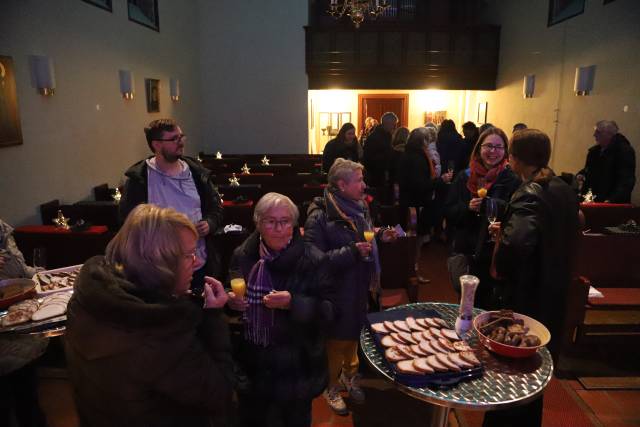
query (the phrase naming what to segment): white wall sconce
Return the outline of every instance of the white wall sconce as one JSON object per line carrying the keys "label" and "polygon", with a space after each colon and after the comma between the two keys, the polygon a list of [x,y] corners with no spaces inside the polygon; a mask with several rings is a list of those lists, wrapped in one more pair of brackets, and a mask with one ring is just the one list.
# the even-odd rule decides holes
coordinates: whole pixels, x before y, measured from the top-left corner
{"label": "white wall sconce", "polygon": [[592,66],[578,67],[576,69],[574,87],[575,94],[578,96],[584,96],[588,95],[593,90],[595,74],[596,65],[590,65]]}
{"label": "white wall sconce", "polygon": [[52,96],[55,92],[55,74],[52,60],[46,56],[33,55],[32,58],[33,73],[34,73],[36,87],[39,93],[44,96]]}
{"label": "white wall sconce", "polygon": [[175,78],[170,78],[170,97],[172,101],[177,102],[179,101],[180,95],[180,84],[179,79]]}
{"label": "white wall sconce", "polygon": [[134,98],[134,86],[133,73],[129,70],[119,70],[120,90],[122,97],[126,100],[130,100]]}
{"label": "white wall sconce", "polygon": [[535,88],[535,76],[534,74],[524,75],[523,86],[523,94],[524,98],[532,98],[534,94]]}

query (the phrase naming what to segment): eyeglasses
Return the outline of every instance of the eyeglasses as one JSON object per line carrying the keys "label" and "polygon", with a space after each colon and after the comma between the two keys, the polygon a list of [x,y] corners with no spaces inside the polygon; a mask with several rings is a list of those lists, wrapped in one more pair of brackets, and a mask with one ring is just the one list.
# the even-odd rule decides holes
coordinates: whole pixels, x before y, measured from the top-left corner
{"label": "eyeglasses", "polygon": [[171,142],[176,143],[184,141],[186,139],[186,135],[184,134],[180,134],[173,137],[174,138],[162,139],[155,139],[158,141],[167,142]]}
{"label": "eyeglasses", "polygon": [[505,147],[501,145],[483,144],[482,143],[481,147],[483,150],[488,151],[504,151]]}
{"label": "eyeglasses", "polygon": [[197,256],[196,250],[192,252],[185,254],[183,254],[183,257],[187,260],[193,263],[195,263]]}
{"label": "eyeglasses", "polygon": [[279,225],[281,229],[287,229],[291,228],[293,224],[292,220],[288,218],[286,219],[277,220],[272,218],[269,218],[261,220],[262,225],[265,229],[270,230],[274,229]]}

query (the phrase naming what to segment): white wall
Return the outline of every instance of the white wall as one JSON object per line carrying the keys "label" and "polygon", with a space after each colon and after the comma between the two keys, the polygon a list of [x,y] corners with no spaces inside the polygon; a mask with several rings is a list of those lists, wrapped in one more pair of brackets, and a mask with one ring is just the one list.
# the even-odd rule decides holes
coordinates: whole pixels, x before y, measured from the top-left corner
{"label": "white wall", "polygon": [[[504,1],[494,0],[489,13],[502,27],[497,91],[478,93],[476,101],[488,101],[488,121],[509,131],[515,122],[524,122],[549,134],[554,145],[552,165],[556,172],[576,172],[584,166],[587,149],[594,144],[593,127],[596,121],[609,118],[617,122],[621,131],[631,142],[636,151],[636,161],[640,162],[640,4],[637,0],[617,0],[604,6],[602,0],[587,0],[584,13],[547,29],[548,1],[514,0]],[[573,92],[575,67],[596,64],[595,88],[589,96],[577,97]],[[531,99],[523,99],[522,92],[524,74],[536,74],[535,96]],[[640,204],[640,184],[635,184],[633,203]]]}
{"label": "white wall", "polygon": [[307,94],[308,84],[305,69],[305,40],[303,27],[308,21],[307,0],[258,0],[224,1],[198,0],[199,8],[203,107],[201,115],[205,152],[261,153],[267,151],[275,153],[308,153],[307,120]]}
{"label": "white wall", "polygon": [[[24,145],[0,149],[0,218],[14,225],[40,222],[38,205],[56,197],[66,204],[89,197],[92,187],[101,183],[117,184],[128,166],[149,153],[142,129],[151,120],[162,117],[173,117],[183,124],[183,131],[189,135],[188,153],[197,153],[200,136],[199,118],[200,106],[199,65],[196,9],[190,3],[167,0],[159,0],[160,33],[127,20],[126,1],[113,1],[113,14],[78,0],[2,0],[0,7],[0,54],[13,57]],[[28,55],[45,54],[54,60],[57,84],[55,97],[43,98],[31,87]],[[160,113],[146,113],[144,77],[161,79]],[[118,69],[129,69],[134,72],[136,96],[133,101],[124,101],[119,92]],[[168,77],[178,77],[181,82],[181,102],[174,104],[169,100]]]}

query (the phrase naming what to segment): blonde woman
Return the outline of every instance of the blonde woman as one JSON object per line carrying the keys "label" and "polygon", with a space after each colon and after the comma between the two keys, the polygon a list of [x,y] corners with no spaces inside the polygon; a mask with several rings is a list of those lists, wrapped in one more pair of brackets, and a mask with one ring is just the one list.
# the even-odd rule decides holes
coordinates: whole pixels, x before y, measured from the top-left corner
{"label": "blonde woman", "polygon": [[228,330],[219,310],[226,304],[227,296],[218,280],[207,277],[203,299],[188,293],[196,258],[198,233],[188,217],[172,209],[142,203],[132,211],[121,229],[107,247],[105,256],[93,257],[84,264],[76,282],[74,294],[69,304],[65,342],[69,374],[73,385],[81,424],[94,426],[135,425],[162,425],[207,426],[211,417],[222,417],[231,407],[231,362]]}

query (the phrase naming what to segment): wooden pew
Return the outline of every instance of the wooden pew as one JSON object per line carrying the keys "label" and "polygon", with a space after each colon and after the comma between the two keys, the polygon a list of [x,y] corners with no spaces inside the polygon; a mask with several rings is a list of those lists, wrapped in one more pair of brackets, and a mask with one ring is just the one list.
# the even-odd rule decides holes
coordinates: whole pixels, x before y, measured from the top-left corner
{"label": "wooden pew", "polygon": [[597,230],[599,231],[608,226],[617,226],[630,220],[640,223],[640,207],[633,206],[632,204],[619,204],[597,203],[582,203],[580,207],[585,217],[585,229]]}

